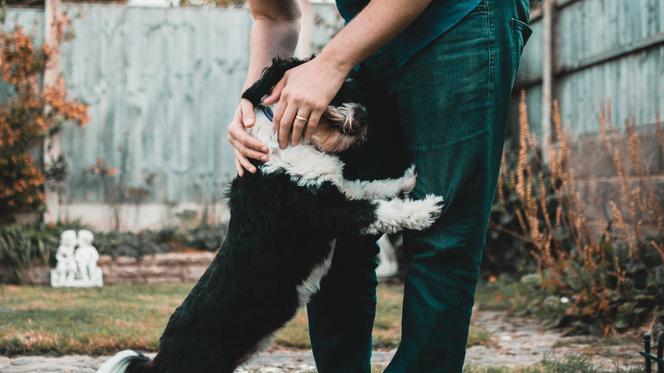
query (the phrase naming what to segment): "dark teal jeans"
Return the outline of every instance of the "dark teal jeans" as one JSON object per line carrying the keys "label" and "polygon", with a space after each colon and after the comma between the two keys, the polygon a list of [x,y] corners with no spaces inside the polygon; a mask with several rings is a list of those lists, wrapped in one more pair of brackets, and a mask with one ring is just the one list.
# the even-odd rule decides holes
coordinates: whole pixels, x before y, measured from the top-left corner
{"label": "dark teal jeans", "polygon": [[[401,343],[386,372],[461,372],[464,361],[468,330],[491,207],[494,196],[501,159],[509,101],[521,51],[531,32],[527,25],[529,9],[527,0],[485,0],[458,24],[408,61],[406,65],[396,68],[387,57],[379,52],[362,66],[361,72],[369,88],[368,107],[370,118],[369,143],[347,156],[347,177],[367,179],[399,175],[409,163],[414,162],[418,173],[417,185],[413,193],[414,199],[432,193],[445,197],[444,213],[434,226],[424,232],[404,232],[404,245],[409,265],[405,281]],[[331,269],[308,307],[310,334],[317,367],[320,372],[370,372],[371,334],[376,302],[375,239],[358,239],[339,240]]]}

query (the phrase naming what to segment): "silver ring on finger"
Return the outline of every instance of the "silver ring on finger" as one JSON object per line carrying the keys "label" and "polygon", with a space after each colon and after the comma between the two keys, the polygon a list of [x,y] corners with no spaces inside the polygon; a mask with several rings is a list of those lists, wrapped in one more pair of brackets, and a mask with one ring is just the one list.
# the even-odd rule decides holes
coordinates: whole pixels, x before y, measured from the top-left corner
{"label": "silver ring on finger", "polygon": [[304,122],[305,126],[308,121],[308,118],[298,115],[296,115],[295,118],[297,120]]}

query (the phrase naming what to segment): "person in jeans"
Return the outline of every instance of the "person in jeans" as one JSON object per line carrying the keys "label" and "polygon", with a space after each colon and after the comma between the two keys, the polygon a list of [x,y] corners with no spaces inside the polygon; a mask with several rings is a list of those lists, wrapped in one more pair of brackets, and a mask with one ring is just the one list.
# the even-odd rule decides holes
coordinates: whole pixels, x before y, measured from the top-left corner
{"label": "person in jeans", "polygon": [[[306,129],[317,125],[323,111],[351,70],[356,70],[365,86],[370,125],[368,144],[346,155],[346,178],[370,179],[398,176],[412,161],[416,166],[418,178],[413,198],[435,193],[445,199],[443,214],[434,226],[424,232],[405,232],[404,247],[409,265],[405,281],[401,342],[386,372],[458,372],[462,369],[475,290],[501,159],[509,102],[521,52],[531,32],[527,24],[529,16],[529,0],[337,0],[337,8],[348,23],[323,49],[315,59],[289,71],[265,101],[276,106],[274,121],[281,147],[300,143],[307,135]],[[374,239],[357,239],[338,242],[331,269],[308,306],[310,334],[316,365],[320,372],[370,372],[371,336],[375,312],[377,282],[375,273],[377,246]],[[251,56],[245,88],[254,82],[273,57],[290,57],[298,39],[299,12],[296,1],[248,0],[255,21],[251,36]],[[267,160],[267,147],[248,135],[245,129],[254,125],[253,108],[247,100],[241,100],[229,128],[229,140],[235,150],[238,175],[257,171],[247,158]]]}

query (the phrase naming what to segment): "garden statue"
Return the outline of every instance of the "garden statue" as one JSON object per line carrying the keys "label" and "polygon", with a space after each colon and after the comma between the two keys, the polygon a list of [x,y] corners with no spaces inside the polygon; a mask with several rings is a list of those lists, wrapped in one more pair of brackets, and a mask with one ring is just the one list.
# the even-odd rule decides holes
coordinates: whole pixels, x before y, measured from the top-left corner
{"label": "garden statue", "polygon": [[97,266],[99,255],[96,249],[92,244],[94,237],[91,231],[83,229],[78,231],[78,243],[79,245],[75,252],[75,258],[80,279],[90,284],[90,286],[102,286],[103,284],[101,268]]}
{"label": "garden statue", "polygon": [[76,271],[76,264],[74,256],[75,249],[77,242],[76,232],[73,230],[65,230],[61,235],[60,245],[57,250],[55,257],[57,261],[55,269],[51,270],[51,285],[54,287],[59,287],[71,282],[75,279]]}
{"label": "garden statue", "polygon": [[94,236],[89,230],[81,230],[77,233],[73,230],[66,230],[61,235],[61,241],[56,254],[57,263],[55,269],[51,269],[51,286],[56,287],[99,287],[103,286],[103,280],[101,268],[97,266],[99,255],[96,249],[92,244]]}
{"label": "garden statue", "polygon": [[399,246],[402,240],[399,234],[396,245],[386,233],[377,242],[380,248],[378,258],[379,256],[379,264],[376,270],[376,275],[380,278],[387,278],[397,276],[399,269],[399,265],[396,254],[397,250],[395,246]]}

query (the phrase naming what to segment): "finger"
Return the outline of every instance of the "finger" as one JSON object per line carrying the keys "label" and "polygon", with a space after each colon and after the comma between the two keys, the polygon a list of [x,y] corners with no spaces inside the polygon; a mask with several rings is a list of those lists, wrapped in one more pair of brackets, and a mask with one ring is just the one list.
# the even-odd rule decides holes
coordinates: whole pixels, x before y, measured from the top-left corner
{"label": "finger", "polygon": [[229,140],[236,151],[243,155],[243,157],[255,159],[260,160],[264,162],[268,160],[268,155],[266,154],[249,148],[242,142],[232,138],[229,139]]}
{"label": "finger", "polygon": [[286,100],[282,97],[276,105],[276,108],[274,112],[273,119],[273,129],[275,133],[279,133],[280,127],[280,121],[283,116],[284,113],[287,106],[287,104]]}
{"label": "finger", "polygon": [[[269,152],[269,148],[264,144],[257,139],[250,135],[241,127],[241,126],[232,126],[229,130],[229,141],[232,140],[243,145],[243,147],[257,152],[261,153],[266,156]],[[261,159],[261,157],[256,157],[256,159]],[[235,146],[235,142],[231,144]]]}
{"label": "finger", "polygon": [[[291,138],[291,145],[298,145],[302,137],[303,132],[306,128],[309,115],[307,114],[303,114],[303,110],[299,110],[294,120],[293,127]],[[306,118],[308,119],[301,119]]]}
{"label": "finger", "polygon": [[286,83],[286,77],[284,77],[276,84],[271,93],[267,98],[262,101],[266,104],[271,105],[279,100],[280,100],[281,94],[284,87]]}
{"label": "finger", "polygon": [[308,120],[306,129],[305,134],[305,140],[309,140],[314,133],[317,126],[320,121],[323,111],[317,110],[319,111],[313,111],[310,115]]}
{"label": "finger", "polygon": [[284,114],[279,122],[278,140],[280,148],[285,149],[288,145],[290,137],[294,119],[297,112],[297,108],[291,104],[286,109]]}
{"label": "finger", "polygon": [[235,165],[237,172],[240,177],[243,177],[244,173],[244,170],[236,155],[235,160]]}
{"label": "finger", "polygon": [[242,155],[240,151],[236,151],[236,160],[240,163],[241,167],[251,173],[255,173],[256,169],[247,158]]}
{"label": "finger", "polygon": [[242,122],[245,128],[251,128],[255,123],[255,115],[253,106],[250,101],[246,100],[247,99],[242,99],[240,103],[241,112],[242,118]]}

